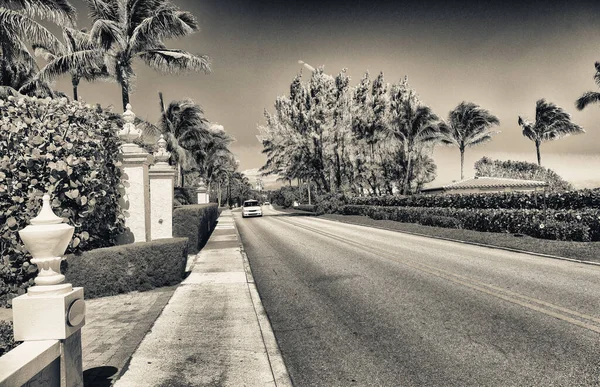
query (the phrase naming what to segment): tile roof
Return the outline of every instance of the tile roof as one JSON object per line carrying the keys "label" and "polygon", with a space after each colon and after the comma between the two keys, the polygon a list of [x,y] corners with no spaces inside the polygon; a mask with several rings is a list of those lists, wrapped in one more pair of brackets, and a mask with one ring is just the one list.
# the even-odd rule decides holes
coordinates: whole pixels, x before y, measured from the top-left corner
{"label": "tile roof", "polygon": [[475,177],[456,182],[442,187],[444,190],[457,189],[486,188],[495,188],[518,187],[544,187],[548,185],[548,183],[543,181],[516,179],[505,178],[487,177]]}

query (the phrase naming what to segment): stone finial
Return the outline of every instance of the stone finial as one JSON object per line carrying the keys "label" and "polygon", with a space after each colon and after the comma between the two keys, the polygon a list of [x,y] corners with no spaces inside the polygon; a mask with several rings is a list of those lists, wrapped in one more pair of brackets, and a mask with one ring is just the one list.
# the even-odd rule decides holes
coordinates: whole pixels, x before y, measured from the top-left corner
{"label": "stone finial", "polygon": [[43,197],[43,204],[38,216],[32,219],[30,225],[19,231],[19,235],[25,246],[32,256],[31,262],[38,266],[39,273],[35,280],[36,286],[29,288],[27,292],[31,295],[42,294],[51,294],[67,292],[72,290],[71,284],[63,284],[65,277],[60,272],[60,263],[67,247],[74,233],[74,227],[62,222],[62,218],[55,215],[51,208],[50,201],[50,195],[46,194]]}
{"label": "stone finial", "polygon": [[157,165],[168,165],[168,161],[171,155],[171,153],[167,151],[166,147],[167,143],[167,141],[165,140],[163,135],[161,134],[157,142],[157,151],[153,153],[154,159]]}
{"label": "stone finial", "polygon": [[122,129],[118,134],[119,138],[120,138],[127,143],[130,143],[137,138],[141,137],[142,131],[136,128],[134,122],[136,117],[135,113],[131,109],[131,104],[126,104],[126,110],[123,114],[123,118],[125,122]]}

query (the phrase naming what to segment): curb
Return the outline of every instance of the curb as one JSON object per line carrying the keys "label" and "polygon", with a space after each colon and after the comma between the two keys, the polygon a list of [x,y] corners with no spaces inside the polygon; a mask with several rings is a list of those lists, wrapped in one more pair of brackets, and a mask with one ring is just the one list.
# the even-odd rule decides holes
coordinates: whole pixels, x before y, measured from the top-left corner
{"label": "curb", "polygon": [[424,234],[409,231],[397,230],[381,226],[371,225],[366,225],[349,221],[337,220],[338,219],[319,218],[325,220],[335,222],[350,224],[366,227],[370,227],[390,231],[407,234],[423,237],[442,240],[471,245],[493,249],[497,250],[501,250],[536,256],[584,264],[596,266],[600,266],[600,263],[591,261],[587,261],[564,257],[516,249],[508,247],[497,246],[474,242],[466,241],[443,237]]}
{"label": "curb", "polygon": [[251,297],[255,313],[271,369],[275,386],[288,387],[294,386],[292,382],[284,362],[267,314],[263,306],[254,280],[249,262],[243,246],[239,232],[236,225],[235,230],[239,241],[240,253],[242,257],[246,277],[246,281]]}

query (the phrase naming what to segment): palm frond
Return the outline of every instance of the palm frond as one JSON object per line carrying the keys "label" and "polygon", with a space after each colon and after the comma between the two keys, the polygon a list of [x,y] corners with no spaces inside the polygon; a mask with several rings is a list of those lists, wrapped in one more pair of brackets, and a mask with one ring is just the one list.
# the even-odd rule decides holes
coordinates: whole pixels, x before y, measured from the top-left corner
{"label": "palm frond", "polygon": [[79,30],[66,27],[63,30],[63,38],[66,44],[67,43],[71,52],[87,50],[91,50],[96,48],[96,46],[92,40],[90,34],[82,30]]}
{"label": "palm frond", "polygon": [[99,20],[107,20],[111,21],[116,22],[120,21],[120,1],[110,0],[85,0],[88,6],[89,13],[89,17],[95,22]]}
{"label": "palm frond", "polygon": [[208,56],[197,56],[181,50],[161,49],[157,50],[150,50],[139,53],[139,55],[145,62],[149,66],[158,71],[168,73],[177,73],[195,71],[202,71],[206,73],[210,73],[210,64]]}
{"label": "palm frond", "polygon": [[585,93],[576,101],[576,108],[581,111],[582,110],[589,105],[593,103],[599,103],[600,101],[600,92],[595,92],[589,91]]}
{"label": "palm frond", "polygon": [[58,57],[50,62],[38,72],[37,78],[44,82],[48,82],[60,76],[67,74],[76,74],[80,77],[84,77],[87,79],[97,78],[102,73],[103,53],[98,50],[87,50],[72,53]]}
{"label": "palm frond", "polygon": [[0,25],[7,31],[9,39],[11,35],[16,36],[31,43],[48,48],[49,51],[54,52],[59,52],[61,45],[57,38],[44,27],[29,17],[16,11],[11,10],[4,8],[0,8]]}
{"label": "palm frond", "polygon": [[186,12],[175,12],[169,9],[164,9],[145,19],[135,27],[131,36],[130,45],[134,51],[140,51],[148,47],[149,42],[151,47],[153,43],[159,42],[165,39],[170,39],[189,35],[198,30],[198,26],[193,16]]}
{"label": "palm frond", "polygon": [[23,10],[32,16],[37,16],[44,19],[50,20],[61,25],[74,25],[76,17],[76,9],[66,0],[0,0],[0,7],[3,7],[14,10]]}
{"label": "palm frond", "polygon": [[47,48],[40,45],[35,45],[35,43],[32,47],[34,51],[34,55],[42,57],[44,60],[49,61],[54,60],[56,57],[55,53],[50,52]]}
{"label": "palm frond", "polygon": [[116,44],[122,50],[126,45],[126,40],[119,24],[113,21],[104,19],[100,19],[95,21],[90,32],[91,40],[97,44],[101,48],[107,50]]}

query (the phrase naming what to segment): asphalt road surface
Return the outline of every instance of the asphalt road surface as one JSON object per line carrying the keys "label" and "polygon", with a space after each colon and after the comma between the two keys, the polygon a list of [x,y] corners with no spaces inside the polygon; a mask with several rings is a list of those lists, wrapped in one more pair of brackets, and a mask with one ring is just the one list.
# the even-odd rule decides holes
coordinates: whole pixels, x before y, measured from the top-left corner
{"label": "asphalt road surface", "polygon": [[297,386],[600,386],[600,267],[521,254],[330,221],[310,216],[293,216],[264,207],[265,217],[242,219],[239,211],[234,214],[258,289],[292,380]]}

